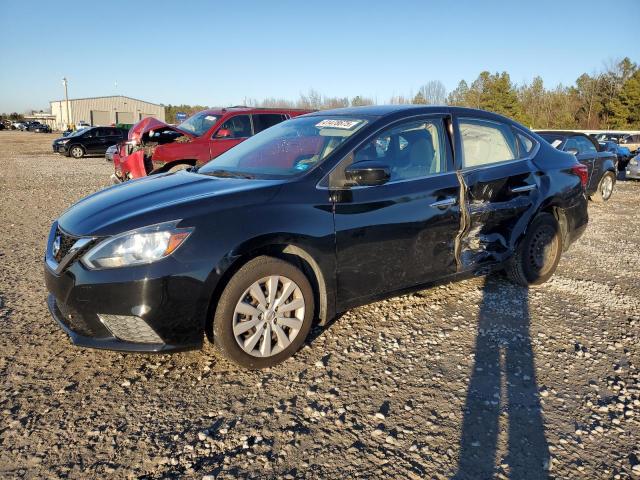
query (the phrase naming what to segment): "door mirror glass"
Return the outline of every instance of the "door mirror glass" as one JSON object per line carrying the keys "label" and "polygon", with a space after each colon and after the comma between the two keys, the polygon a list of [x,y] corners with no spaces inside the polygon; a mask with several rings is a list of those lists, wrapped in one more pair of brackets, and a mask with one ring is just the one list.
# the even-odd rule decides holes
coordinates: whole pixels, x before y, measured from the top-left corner
{"label": "door mirror glass", "polygon": [[216,133],[215,138],[230,138],[233,136],[231,130],[223,128],[222,128]]}
{"label": "door mirror glass", "polygon": [[345,169],[345,176],[348,182],[360,186],[372,186],[381,185],[389,181],[391,176],[391,172],[388,166],[376,161],[363,161],[352,164]]}

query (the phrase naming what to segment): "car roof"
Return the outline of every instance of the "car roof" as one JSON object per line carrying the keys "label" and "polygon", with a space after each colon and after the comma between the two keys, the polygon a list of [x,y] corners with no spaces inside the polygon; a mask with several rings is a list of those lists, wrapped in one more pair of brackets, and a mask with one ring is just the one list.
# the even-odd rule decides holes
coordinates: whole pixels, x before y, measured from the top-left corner
{"label": "car roof", "polygon": [[449,113],[461,116],[466,115],[480,117],[485,116],[491,118],[501,119],[507,122],[516,123],[513,120],[496,113],[484,110],[462,107],[455,107],[443,105],[426,105],[404,104],[402,105],[376,105],[357,107],[350,107],[327,110],[322,110],[307,114],[306,116],[356,116],[371,117],[380,118],[401,113],[410,114]]}
{"label": "car roof", "polygon": [[535,132],[540,135],[545,134],[550,134],[562,136],[568,136],[575,135],[584,136],[588,136],[588,135],[582,132],[569,131],[557,130],[536,130]]}
{"label": "car roof", "polygon": [[197,113],[205,113],[211,115],[222,115],[231,112],[254,113],[267,113],[271,112],[275,113],[284,112],[310,112],[310,109],[301,109],[281,107],[283,108],[275,107],[273,108],[261,107],[233,106],[231,107],[219,107],[203,110]]}

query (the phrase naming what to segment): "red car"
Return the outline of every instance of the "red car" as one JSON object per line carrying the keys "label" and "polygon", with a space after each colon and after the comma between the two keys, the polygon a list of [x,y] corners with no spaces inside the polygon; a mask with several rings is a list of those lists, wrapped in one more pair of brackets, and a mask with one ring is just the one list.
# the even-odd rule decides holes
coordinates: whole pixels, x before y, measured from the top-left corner
{"label": "red car", "polygon": [[151,117],[143,119],[131,128],[128,135],[128,141],[119,145],[118,150],[113,156],[115,173],[112,177],[116,183],[156,173],[179,170],[206,163],[253,135],[267,128],[290,118],[309,113],[309,110],[250,108],[246,107],[232,107],[228,108],[204,110],[195,114],[177,126],[173,126]]}

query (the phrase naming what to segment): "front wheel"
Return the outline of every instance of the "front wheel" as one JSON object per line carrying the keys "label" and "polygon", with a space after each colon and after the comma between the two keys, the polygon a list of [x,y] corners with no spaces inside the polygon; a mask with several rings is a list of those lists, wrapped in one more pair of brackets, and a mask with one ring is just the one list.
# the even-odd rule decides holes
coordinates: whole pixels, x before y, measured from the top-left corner
{"label": "front wheel", "polygon": [[591,198],[594,201],[600,203],[608,201],[612,195],[615,183],[615,175],[611,172],[606,172],[601,179],[598,185],[597,191],[596,191]]}
{"label": "front wheel", "polygon": [[72,157],[76,159],[82,158],[83,157],[85,152],[84,151],[83,147],[78,145],[73,145],[75,146],[72,146],[69,152]]}
{"label": "front wheel", "polygon": [[271,367],[292,356],[302,345],[310,329],[314,316],[314,299],[313,290],[305,274],[292,264],[273,257],[261,256],[248,262],[238,270],[228,283],[221,296],[216,309],[213,325],[214,344],[223,356],[246,368],[255,369]]}
{"label": "front wheel", "polygon": [[524,237],[518,246],[514,255],[507,263],[506,272],[511,281],[522,286],[537,285],[544,283],[552,276],[556,269],[562,252],[562,242],[558,223],[554,216],[548,213],[542,213],[535,217],[529,226]]}

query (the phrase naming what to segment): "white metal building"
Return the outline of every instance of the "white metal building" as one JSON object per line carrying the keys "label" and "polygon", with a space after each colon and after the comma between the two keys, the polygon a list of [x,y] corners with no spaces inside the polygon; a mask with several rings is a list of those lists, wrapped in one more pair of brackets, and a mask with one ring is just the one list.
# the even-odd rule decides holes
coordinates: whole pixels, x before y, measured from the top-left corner
{"label": "white metal building", "polygon": [[50,101],[51,112],[55,117],[56,128],[63,129],[70,125],[74,125],[81,121],[94,126],[103,126],[115,124],[134,124],[143,118],[151,116],[163,121],[165,120],[165,111],[164,106],[124,96],[106,96],[102,97],[95,97],[75,99],[69,99],[67,108],[67,101],[63,100]]}

